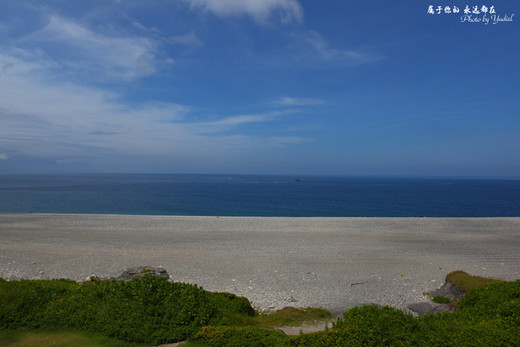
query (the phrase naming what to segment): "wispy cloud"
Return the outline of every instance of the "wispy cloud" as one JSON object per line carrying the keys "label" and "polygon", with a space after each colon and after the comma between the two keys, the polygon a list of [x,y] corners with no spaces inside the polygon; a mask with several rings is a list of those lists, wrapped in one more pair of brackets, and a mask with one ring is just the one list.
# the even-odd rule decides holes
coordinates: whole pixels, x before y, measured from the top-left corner
{"label": "wispy cloud", "polygon": [[304,138],[285,136],[281,129],[254,134],[248,130],[248,124],[284,121],[283,116],[293,111],[289,110],[214,118],[202,117],[191,119],[192,110],[189,106],[173,103],[146,102],[136,105],[127,103],[116,93],[105,89],[78,85],[70,82],[60,82],[49,78],[47,72],[53,69],[52,61],[28,61],[6,54],[0,54],[0,110],[0,137],[5,161],[9,156],[51,158],[60,163],[84,161],[90,163],[105,161],[103,166],[109,169],[112,164],[107,158],[111,158],[114,162],[127,158],[127,164],[132,161],[128,158],[138,157],[145,158],[153,155],[158,164],[168,160],[187,160],[186,156],[215,159],[222,157],[232,158],[248,150],[272,146],[287,146],[306,142]]}
{"label": "wispy cloud", "polygon": [[376,59],[375,55],[358,50],[333,48],[325,38],[316,31],[311,30],[302,35],[296,36],[297,42],[294,46],[298,48],[299,54],[295,57],[301,61],[328,64],[329,66],[340,65],[353,65],[367,63]]}
{"label": "wispy cloud", "polygon": [[128,14],[124,13],[124,17],[136,28],[137,28],[144,33],[152,37],[158,41],[164,42],[168,44],[181,45],[192,47],[202,47],[204,44],[197,36],[193,30],[181,35],[166,36],[161,29],[155,26],[150,27],[143,24]]}
{"label": "wispy cloud", "polygon": [[287,111],[276,111],[258,114],[242,115],[232,116],[208,123],[206,124],[215,125],[235,125],[249,123],[254,123],[272,121],[276,118],[285,115],[295,112],[291,110]]}
{"label": "wispy cloud", "polygon": [[239,1],[235,0],[182,0],[188,2],[192,8],[211,12],[220,17],[235,16],[241,16],[245,15],[253,17],[258,23],[267,23],[273,17],[277,17],[282,23],[303,22],[303,10],[300,4],[297,0],[243,0]]}
{"label": "wispy cloud", "polygon": [[[13,66],[0,78],[0,111],[2,115],[0,119],[2,137],[16,141],[25,151],[38,152],[40,148],[25,148],[25,144],[37,138],[49,143],[68,142],[82,146],[98,146],[115,149],[127,147],[133,147],[132,142],[153,142],[154,136],[168,136],[164,133],[172,128],[168,123],[181,119],[189,111],[188,107],[172,103],[150,103],[131,108],[122,103],[118,94],[102,89],[77,85],[70,83],[51,81],[44,72],[48,64],[39,64],[35,62],[29,62],[7,55],[0,55],[0,65],[5,66],[6,62]],[[111,139],[99,139],[102,134],[107,135],[111,134]],[[57,154],[64,148],[57,148]]]}
{"label": "wispy cloud", "polygon": [[319,99],[315,98],[297,98],[286,96],[285,96],[273,102],[273,104],[283,106],[305,106],[316,105],[325,104],[324,100]]}
{"label": "wispy cloud", "polygon": [[167,38],[166,41],[167,42],[171,44],[178,44],[190,46],[195,47],[199,47],[203,46],[203,45],[202,41],[196,36],[196,34],[192,31],[188,33],[187,34],[174,36]]}
{"label": "wispy cloud", "polygon": [[[20,43],[28,50],[33,49],[44,52],[62,65],[67,67],[73,71],[85,70],[89,73],[93,71],[102,76],[107,76],[130,79],[153,74],[156,70],[156,62],[154,54],[156,50],[156,45],[150,38],[140,37],[116,37],[97,32],[85,25],[56,15],[48,16],[48,22],[43,28],[26,36]],[[45,50],[50,45],[53,50]],[[55,48],[57,44],[59,49]]]}
{"label": "wispy cloud", "polygon": [[0,153],[0,160],[5,160],[9,159],[9,156],[5,153]]}
{"label": "wispy cloud", "polygon": [[158,34],[161,32],[158,28],[154,26],[152,27],[148,27],[143,24],[135,19],[133,21],[129,16],[125,16],[128,17],[131,21],[132,25],[137,28],[146,32],[152,33],[154,34]]}
{"label": "wispy cloud", "polygon": [[236,115],[213,120],[202,121],[192,125],[195,132],[203,134],[222,132],[245,125],[256,123],[263,123],[281,120],[284,115],[286,115],[296,112],[293,110],[286,110],[282,111],[276,111],[254,114]]}

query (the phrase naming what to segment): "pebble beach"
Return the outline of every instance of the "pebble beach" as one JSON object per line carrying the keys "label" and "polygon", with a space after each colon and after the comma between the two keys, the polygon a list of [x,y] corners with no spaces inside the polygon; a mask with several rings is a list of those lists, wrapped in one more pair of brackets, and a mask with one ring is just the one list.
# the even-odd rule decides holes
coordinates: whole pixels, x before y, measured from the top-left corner
{"label": "pebble beach", "polygon": [[117,276],[126,268],[137,266],[162,266],[167,270],[171,280],[196,284],[209,291],[224,291],[247,297],[255,308],[264,311],[280,309],[287,306],[300,307],[324,307],[337,315],[351,307],[366,304],[378,304],[404,309],[410,304],[429,301],[424,293],[439,288],[450,271],[463,270],[470,274],[507,280],[520,279],[520,218],[313,218],[261,217],[194,217],[172,216],[37,214],[0,214],[0,277],[8,280],[25,279],[66,278],[81,281],[92,275],[103,277]]}

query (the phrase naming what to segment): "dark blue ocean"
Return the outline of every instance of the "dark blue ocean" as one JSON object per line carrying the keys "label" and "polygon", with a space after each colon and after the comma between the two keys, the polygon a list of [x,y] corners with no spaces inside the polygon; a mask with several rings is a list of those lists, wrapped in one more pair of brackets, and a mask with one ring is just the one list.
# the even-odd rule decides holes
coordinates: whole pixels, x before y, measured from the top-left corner
{"label": "dark blue ocean", "polygon": [[218,216],[287,216],[304,217],[311,216],[344,217],[487,217],[520,217],[520,179],[394,178],[291,176],[207,175],[155,174],[74,174],[52,175],[21,175],[1,174],[0,179],[0,213],[71,213],[104,214]]}

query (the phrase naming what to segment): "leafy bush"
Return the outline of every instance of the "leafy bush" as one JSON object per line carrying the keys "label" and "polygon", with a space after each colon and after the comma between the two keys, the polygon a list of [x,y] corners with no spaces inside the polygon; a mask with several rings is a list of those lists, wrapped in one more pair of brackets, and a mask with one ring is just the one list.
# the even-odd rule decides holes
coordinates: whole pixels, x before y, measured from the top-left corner
{"label": "leafy bush", "polygon": [[220,292],[206,292],[212,304],[219,308],[222,312],[227,313],[231,313],[243,315],[250,317],[255,316],[255,311],[252,307],[248,299],[244,297],[239,297],[235,295],[230,293]]}
{"label": "leafy bush", "polygon": [[497,283],[470,291],[459,303],[459,310],[462,312],[469,312],[473,315],[477,315],[483,318],[504,317],[515,318],[517,321],[520,317],[520,279],[515,282],[505,282]]}
{"label": "leafy bush", "polygon": [[71,292],[77,285],[77,283],[69,280],[36,280],[6,281],[0,278],[0,328],[36,327],[40,327],[45,319],[45,313],[47,305]]}
{"label": "leafy bush", "polygon": [[372,305],[366,305],[362,307],[355,307],[344,313],[343,319],[339,319],[328,331],[296,336],[291,337],[288,342],[292,346],[315,346],[319,345],[336,346],[397,345],[410,345],[412,341],[412,336],[416,327],[416,323],[413,317],[395,309],[388,307],[380,307]]}
{"label": "leafy bush", "polygon": [[504,282],[496,283],[476,289],[471,290],[459,303],[459,310],[453,313],[449,313],[430,315],[417,319],[418,325],[418,331],[415,337],[418,343],[437,345],[466,346],[483,345],[520,345],[520,281],[514,282]]}
{"label": "leafy bush", "polygon": [[227,315],[236,314],[249,315],[254,312],[246,298],[239,298],[232,294],[210,293],[195,285],[168,282],[165,278],[155,278],[148,274],[139,279],[134,279],[130,282],[116,281],[94,281],[80,284],[70,281],[57,280],[43,281],[24,281],[0,282],[0,328],[37,327],[69,327],[104,333],[104,335],[131,342],[143,342],[154,344],[184,340],[193,335],[203,326],[225,324]]}

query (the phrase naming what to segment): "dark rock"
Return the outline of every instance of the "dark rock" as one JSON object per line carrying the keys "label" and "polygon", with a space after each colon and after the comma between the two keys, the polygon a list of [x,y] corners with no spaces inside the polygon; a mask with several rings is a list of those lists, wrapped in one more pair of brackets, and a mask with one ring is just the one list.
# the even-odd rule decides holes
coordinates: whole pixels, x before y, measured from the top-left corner
{"label": "dark rock", "polygon": [[[426,302],[422,303],[417,303],[411,304],[407,306],[410,310],[420,315],[424,315],[433,313],[452,312],[456,310],[454,306],[447,304],[441,304],[430,302]],[[432,297],[439,296],[447,298],[451,300],[459,300],[463,298],[465,294],[462,290],[458,289],[455,285],[450,282],[445,282],[440,288],[429,293],[429,296]]]}
{"label": "dark rock", "polygon": [[436,290],[429,293],[430,297],[440,296],[448,298],[451,300],[459,300],[463,298],[465,294],[462,290],[458,289],[455,285],[450,282],[445,282],[440,288]]}
{"label": "dark rock", "polygon": [[141,266],[139,267],[134,267],[123,270],[123,273],[118,277],[114,279],[119,280],[129,281],[135,278],[142,278],[145,273],[149,273],[154,277],[160,277],[164,278],[169,279],[169,276],[165,268],[159,267]]}

